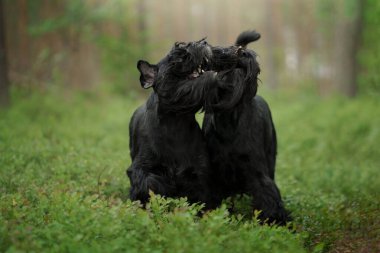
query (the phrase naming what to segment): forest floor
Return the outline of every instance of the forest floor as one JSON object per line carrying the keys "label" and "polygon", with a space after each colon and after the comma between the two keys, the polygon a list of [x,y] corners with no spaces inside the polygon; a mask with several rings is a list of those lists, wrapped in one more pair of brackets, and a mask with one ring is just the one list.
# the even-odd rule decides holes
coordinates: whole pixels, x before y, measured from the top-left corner
{"label": "forest floor", "polygon": [[292,213],[294,221],[288,228],[259,225],[249,207],[249,197],[245,196],[236,203],[233,214],[229,213],[231,201],[227,200],[223,206],[202,216],[198,216],[199,205],[188,206],[185,199],[166,199],[154,195],[146,210],[128,199],[129,180],[124,172],[130,163],[128,143],[128,124],[132,113],[142,101],[122,96],[85,92],[63,96],[57,92],[33,92],[29,94],[15,90],[12,96],[13,104],[9,109],[0,111],[0,252],[239,252],[380,252],[380,99],[373,97],[360,97],[353,99],[334,97],[323,99],[308,93],[292,94],[264,94],[271,106],[279,140],[276,179],[287,207]]}

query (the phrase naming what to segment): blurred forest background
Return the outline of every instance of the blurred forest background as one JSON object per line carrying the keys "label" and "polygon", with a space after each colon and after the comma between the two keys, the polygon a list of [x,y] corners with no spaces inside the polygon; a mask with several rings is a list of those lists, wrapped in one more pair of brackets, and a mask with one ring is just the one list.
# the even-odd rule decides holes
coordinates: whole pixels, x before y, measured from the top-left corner
{"label": "blurred forest background", "polygon": [[262,34],[262,39],[250,46],[259,54],[259,61],[262,66],[262,86],[272,89],[296,89],[306,87],[323,96],[337,93],[352,97],[360,93],[379,95],[380,89],[380,74],[378,70],[380,63],[380,0],[294,0],[290,1],[278,0],[242,0],[238,1],[216,0],[168,0],[162,1],[140,0],[0,0],[0,102],[7,104],[9,99],[9,86],[45,89],[53,86],[76,87],[87,89],[106,87],[116,93],[137,95],[142,92],[138,84],[138,75],[135,66],[137,60],[143,58],[154,63],[166,54],[175,41],[190,41],[199,39],[207,36],[209,43],[216,45],[231,45],[242,30],[255,29]]}
{"label": "blurred forest background", "polygon": [[[282,252],[302,253],[343,252],[380,252],[380,179],[379,175],[380,153],[380,0],[41,0],[0,0],[0,105],[10,105],[0,109],[0,252]],[[192,41],[207,37],[211,45],[232,45],[240,31],[255,29],[263,36],[249,47],[258,53],[262,70],[259,91],[269,103],[278,134],[278,156],[276,164],[276,180],[284,200],[294,219],[294,230],[258,225],[247,200],[233,201],[201,217],[197,206],[189,207],[184,200],[153,198],[147,211],[128,199],[129,181],[124,170],[130,165],[128,125],[132,114],[149,92],[141,88],[136,63],[140,58],[155,63],[168,53],[175,41]]]}

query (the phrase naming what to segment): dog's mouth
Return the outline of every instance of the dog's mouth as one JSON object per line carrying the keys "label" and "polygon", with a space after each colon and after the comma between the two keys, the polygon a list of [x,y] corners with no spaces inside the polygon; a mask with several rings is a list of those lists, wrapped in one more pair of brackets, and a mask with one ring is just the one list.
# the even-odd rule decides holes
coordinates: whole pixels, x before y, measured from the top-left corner
{"label": "dog's mouth", "polygon": [[195,79],[199,77],[205,73],[206,72],[210,70],[209,61],[210,60],[206,57],[205,57],[202,62],[202,64],[198,65],[198,67],[192,71],[192,73],[187,77],[190,79]]}
{"label": "dog's mouth", "polygon": [[196,69],[188,76],[190,80],[191,79],[195,79],[201,76],[205,71],[205,68],[204,70],[200,64],[197,69]]}

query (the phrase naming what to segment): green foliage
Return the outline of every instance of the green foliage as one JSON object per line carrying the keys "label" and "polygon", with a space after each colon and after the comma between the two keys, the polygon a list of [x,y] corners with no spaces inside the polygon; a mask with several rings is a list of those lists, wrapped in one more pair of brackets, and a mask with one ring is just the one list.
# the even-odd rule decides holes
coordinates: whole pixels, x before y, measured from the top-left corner
{"label": "green foliage", "polygon": [[40,19],[39,14],[39,10],[42,6],[44,2],[38,1],[32,1],[28,3],[28,8],[31,13],[33,23],[29,27],[29,33],[33,36],[41,36],[47,33],[56,32],[61,32],[67,29],[74,29],[75,31],[79,31],[87,26],[91,25],[92,21],[94,21],[93,16],[90,14],[83,1],[66,0],[61,4],[64,9],[63,14],[53,18]]}
{"label": "green foliage", "polygon": [[128,147],[128,123],[133,110],[142,102],[117,96],[108,97],[94,93],[83,93],[66,97],[54,93],[25,95],[19,92],[13,92],[14,106],[7,111],[0,111],[0,252],[224,252],[325,252],[342,238],[351,238],[347,243],[356,248],[361,247],[355,243],[364,238],[380,238],[375,229],[379,214],[378,165],[380,161],[380,119],[377,114],[380,103],[377,99],[363,97],[353,100],[339,98],[324,100],[309,96],[287,97],[283,94],[269,97],[278,131],[279,153],[276,178],[287,205],[293,213],[295,232],[290,229],[259,225],[249,207],[250,198],[244,196],[240,199],[229,199],[218,209],[199,216],[200,205],[189,205],[185,199],[166,199],[154,194],[146,210],[127,199],[129,183],[124,171],[130,162]]}
{"label": "green foliage", "polygon": [[[326,36],[334,37],[335,24],[340,21],[344,20],[345,23],[353,22],[358,15],[362,18],[361,25],[361,32],[355,36],[361,36],[361,41],[359,47],[359,54],[354,56],[358,60],[359,75],[357,82],[361,93],[367,94],[371,94],[375,96],[379,95],[380,91],[380,75],[378,69],[380,62],[380,45],[379,41],[380,35],[380,2],[376,0],[368,0],[364,1],[358,0],[341,0],[337,1],[323,0],[317,0],[317,16],[320,24],[318,27],[324,32]],[[362,10],[362,14],[358,12]]]}
{"label": "green foliage", "polygon": [[[107,83],[112,83],[111,89],[117,93],[125,93],[126,90],[132,90],[135,88],[129,84],[135,83],[131,80],[137,80],[137,71],[134,69],[139,56],[143,54],[141,49],[145,50],[144,54],[148,54],[149,48],[147,45],[139,45],[137,31],[134,35],[131,28],[136,26],[136,17],[135,6],[138,1],[132,0],[118,0],[106,1],[100,4],[93,4],[89,1],[66,0],[56,4],[62,8],[62,11],[49,18],[41,17],[39,10],[44,3],[40,1],[30,1],[28,8],[32,17],[32,21],[28,28],[29,34],[37,38],[42,37],[50,33],[59,33],[66,43],[72,42],[76,47],[81,43],[90,43],[97,46],[100,53],[102,70],[106,76]],[[68,52],[59,52],[58,54],[69,56]],[[54,57],[54,52],[50,52],[49,56]],[[55,10],[61,9],[56,6]]]}
{"label": "green foliage", "polygon": [[340,21],[345,20],[345,22],[355,20],[360,14],[358,10],[360,10],[359,5],[361,0],[337,0],[333,1],[329,0],[317,0],[316,3],[315,13],[317,20],[319,24],[317,28],[322,31],[324,35],[329,37],[334,36],[335,28],[336,23]]}
{"label": "green foliage", "polygon": [[333,1],[327,0],[317,0],[316,2],[315,15],[319,25],[317,27],[322,33],[322,34],[328,38],[331,38],[332,34],[334,21],[334,17],[336,14],[337,3]]}
{"label": "green foliage", "polygon": [[277,178],[281,179],[279,188],[285,190],[285,197],[292,209],[296,224],[301,224],[301,230],[309,233],[308,243],[323,240],[328,246],[340,238],[354,236],[353,243],[360,238],[376,238],[367,231],[375,231],[378,225],[374,223],[379,212],[379,199],[378,201],[380,179],[376,176],[380,162],[380,151],[379,147],[380,135],[379,126],[380,121],[375,108],[380,105],[376,98],[362,97],[355,100],[350,100],[336,97],[329,100],[314,99],[309,96],[299,97],[297,103],[289,100],[286,107],[281,105],[285,101],[281,101],[274,111],[274,117],[279,121],[278,132],[280,141]]}
{"label": "green foliage", "polygon": [[364,7],[364,15],[362,41],[362,45],[359,56],[359,60],[362,72],[359,78],[359,83],[361,91],[368,94],[372,94],[378,96],[380,92],[380,74],[378,70],[378,66],[380,65],[380,45],[379,41],[380,35],[380,2],[376,0],[366,0]]}

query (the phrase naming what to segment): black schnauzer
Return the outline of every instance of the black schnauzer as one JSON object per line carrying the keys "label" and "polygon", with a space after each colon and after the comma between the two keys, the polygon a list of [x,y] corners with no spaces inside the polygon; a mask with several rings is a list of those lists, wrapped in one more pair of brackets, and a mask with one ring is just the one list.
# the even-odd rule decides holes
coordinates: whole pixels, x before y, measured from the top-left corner
{"label": "black schnauzer", "polygon": [[248,194],[253,196],[253,208],[261,211],[259,217],[261,221],[275,222],[282,225],[289,221],[290,217],[283,204],[279,190],[275,184],[274,177],[277,144],[276,139],[276,134],[269,107],[263,98],[256,95],[258,75],[260,71],[255,52],[246,48],[247,44],[260,39],[260,34],[252,31],[242,33],[237,39],[235,46],[227,48],[213,47],[212,69],[218,72],[217,76],[220,80],[218,97],[219,102],[207,107],[202,127],[207,144],[211,165],[211,183],[215,191],[214,200],[218,205],[222,199],[238,194]]}
{"label": "black schnauzer", "polygon": [[145,104],[137,109],[133,115],[130,124],[130,153],[132,160],[132,165],[126,170],[131,183],[130,196],[131,200],[139,200],[144,204],[149,200],[149,191],[168,197],[187,197],[190,202],[200,202],[207,203],[209,194],[207,184],[209,168],[209,160],[205,141],[201,130],[195,118],[195,113],[201,109],[204,105],[205,98],[211,89],[217,89],[216,73],[212,71],[205,71],[212,54],[211,48],[204,39],[197,42],[183,43],[176,43],[167,56],[162,59],[158,64],[153,65],[141,60],[137,63],[137,67],[141,74],[140,81],[143,88],[153,87],[153,91]]}

